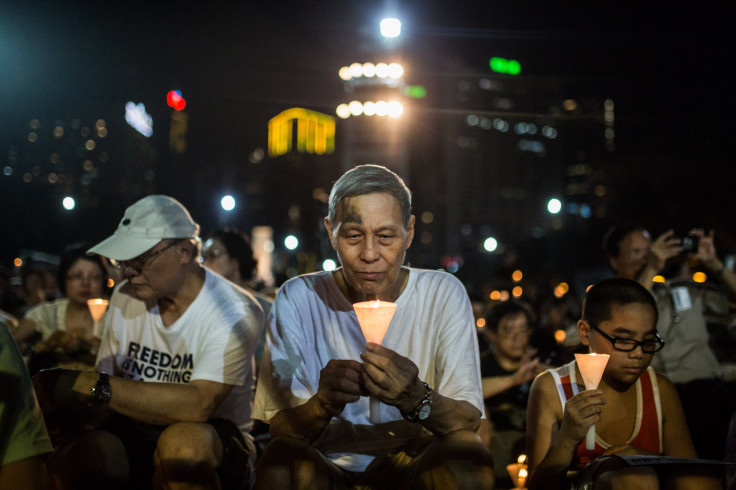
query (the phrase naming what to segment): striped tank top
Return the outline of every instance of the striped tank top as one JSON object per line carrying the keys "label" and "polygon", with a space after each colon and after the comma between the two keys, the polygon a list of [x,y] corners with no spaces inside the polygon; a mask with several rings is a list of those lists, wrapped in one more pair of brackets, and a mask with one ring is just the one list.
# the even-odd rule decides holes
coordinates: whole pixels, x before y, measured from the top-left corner
{"label": "striped tank top", "polygon": [[[633,431],[626,443],[649,451],[656,454],[662,454],[663,450],[662,437],[662,416],[661,405],[656,375],[652,368],[648,367],[635,383],[637,406],[636,420]],[[566,401],[579,392],[585,389],[581,379],[579,384],[576,378],[576,362],[573,361],[563,366],[549,371],[555,381],[563,413]],[[592,451],[585,449],[585,439],[578,444],[571,468],[580,468],[602,454],[611,446],[596,433],[595,442],[595,447]]]}

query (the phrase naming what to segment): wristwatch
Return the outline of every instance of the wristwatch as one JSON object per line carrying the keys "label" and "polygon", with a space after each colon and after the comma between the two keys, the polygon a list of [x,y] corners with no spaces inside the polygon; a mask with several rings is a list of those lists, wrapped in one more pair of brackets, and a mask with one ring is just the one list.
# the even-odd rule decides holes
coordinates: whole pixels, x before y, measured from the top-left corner
{"label": "wristwatch", "polygon": [[91,399],[89,402],[89,407],[99,407],[110,401],[112,394],[112,390],[109,381],[109,375],[103,372],[99,372],[99,377],[96,385],[91,390]]}
{"label": "wristwatch", "polygon": [[426,419],[430,414],[432,405],[431,396],[433,390],[425,381],[424,384],[425,392],[423,397],[413,410],[407,414],[402,413],[402,415],[407,421],[414,422],[418,422]]}

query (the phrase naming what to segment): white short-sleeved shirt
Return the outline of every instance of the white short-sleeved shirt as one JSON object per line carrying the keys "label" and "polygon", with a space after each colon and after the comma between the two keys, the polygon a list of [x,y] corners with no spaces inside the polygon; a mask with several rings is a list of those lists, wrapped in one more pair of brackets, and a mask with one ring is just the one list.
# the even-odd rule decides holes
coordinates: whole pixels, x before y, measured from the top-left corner
{"label": "white short-sleeved shirt", "polygon": [[97,368],[101,371],[130,379],[150,382],[185,383],[199,379],[234,385],[231,391],[211,416],[231,419],[247,438],[252,427],[251,412],[255,382],[254,353],[264,322],[262,310],[252,295],[218,275],[206,271],[204,285],[191,305],[172,325],[164,327],[157,302],[144,302],[125,292],[125,281],[111,296],[105,330],[97,359]]}
{"label": "white short-sleeved shirt", "polygon": [[[350,359],[359,361],[366,342],[351,304],[339,289],[330,271],[300,276],[286,282],[277,295],[268,320],[268,342],[261,366],[253,417],[268,422],[279,410],[301,405],[317,393],[321,369],[332,359]],[[440,271],[409,269],[409,277],[405,289],[396,301],[397,308],[383,341],[382,345],[410,359],[419,367],[419,377],[444,396],[469,402],[483,414],[483,406],[476,330],[469,298],[463,286],[454,276]],[[383,454],[402,445],[410,438],[430,434],[420,425],[404,421],[397,407],[381,404],[381,424],[373,425],[369,419],[369,402],[366,396],[357,402],[348,404],[340,416],[334,418],[314,446],[347,470],[362,471],[376,455]]]}

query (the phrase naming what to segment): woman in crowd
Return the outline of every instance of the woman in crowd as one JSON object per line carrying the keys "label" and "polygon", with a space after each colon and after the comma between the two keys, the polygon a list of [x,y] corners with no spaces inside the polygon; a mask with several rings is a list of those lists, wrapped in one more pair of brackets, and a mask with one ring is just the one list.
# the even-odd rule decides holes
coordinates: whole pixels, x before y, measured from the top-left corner
{"label": "woman in crowd", "polygon": [[68,366],[93,366],[101,335],[102,321],[95,323],[87,305],[87,299],[106,297],[107,271],[100,257],[86,255],[86,246],[76,245],[67,249],[62,255],[58,271],[58,283],[63,297],[53,301],[41,303],[28,311],[22,319],[18,328],[14,329],[13,336],[28,358],[29,371],[33,374],[40,369],[61,365]]}

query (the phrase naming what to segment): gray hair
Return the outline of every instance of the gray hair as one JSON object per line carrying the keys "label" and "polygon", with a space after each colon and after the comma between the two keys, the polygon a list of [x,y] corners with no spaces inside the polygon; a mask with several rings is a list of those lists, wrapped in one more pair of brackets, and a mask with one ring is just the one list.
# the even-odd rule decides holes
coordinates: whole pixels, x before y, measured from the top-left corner
{"label": "gray hair", "polygon": [[335,183],[330,193],[328,207],[328,218],[332,224],[336,224],[337,207],[343,198],[356,196],[379,192],[389,194],[397,200],[401,208],[403,227],[408,230],[411,214],[411,193],[401,177],[384,166],[371,164],[357,166],[343,174]]}

